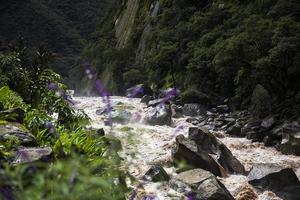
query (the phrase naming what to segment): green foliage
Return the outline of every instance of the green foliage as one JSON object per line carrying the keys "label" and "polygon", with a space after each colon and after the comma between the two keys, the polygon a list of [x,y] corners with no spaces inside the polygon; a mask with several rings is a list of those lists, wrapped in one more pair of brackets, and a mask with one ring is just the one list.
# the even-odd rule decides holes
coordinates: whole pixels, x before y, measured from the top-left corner
{"label": "green foliage", "polygon": [[22,98],[16,94],[16,93],[9,89],[9,87],[5,86],[0,88],[0,101],[4,106],[4,108],[9,109],[18,107],[24,109],[28,108],[28,106],[24,103]]}
{"label": "green foliage", "polygon": [[254,116],[254,117],[258,118],[265,117],[270,112],[271,108],[271,98],[268,91],[261,85],[257,84],[255,88],[252,95],[252,108]]}
{"label": "green foliage", "polygon": [[[126,86],[135,84],[139,81],[158,88],[162,88],[174,84],[183,91],[193,88],[206,95],[211,96],[217,101],[229,98],[239,107],[250,108],[252,95],[257,84],[263,85],[273,100],[271,104],[272,111],[282,112],[284,103],[297,104],[295,97],[299,89],[299,43],[300,25],[297,17],[299,2],[282,0],[230,1],[217,0],[211,1],[201,1],[165,0],[161,2],[157,17],[149,17],[151,1],[139,1],[139,9],[131,35],[124,49],[116,49],[116,39],[113,32],[116,15],[120,19],[126,8],[125,4],[119,7],[113,7],[107,17],[105,22],[100,25],[91,43],[87,47],[84,55],[91,59],[95,66],[101,66],[99,73],[105,73],[111,62],[117,60],[118,70],[111,76],[116,76],[116,80],[123,81],[118,77],[124,77]],[[107,61],[101,50],[107,52],[128,52],[123,54],[110,54]],[[285,111],[285,117],[292,117],[291,111]],[[140,78],[139,72],[143,72],[144,80]]]}

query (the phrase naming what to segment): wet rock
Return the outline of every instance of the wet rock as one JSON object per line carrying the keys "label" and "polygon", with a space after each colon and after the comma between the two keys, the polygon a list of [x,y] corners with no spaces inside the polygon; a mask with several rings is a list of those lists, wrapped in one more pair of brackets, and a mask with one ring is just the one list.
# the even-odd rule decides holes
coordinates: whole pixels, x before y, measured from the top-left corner
{"label": "wet rock", "polygon": [[234,174],[245,174],[245,169],[243,165],[241,164],[239,160],[234,157],[229,149],[211,133],[206,129],[202,128],[191,127],[190,129],[189,127],[189,139],[194,140],[197,145],[197,151],[200,152],[204,152],[214,157],[217,162],[224,168],[227,173]]}
{"label": "wet rock", "polygon": [[97,129],[94,135],[95,138],[99,138],[100,137],[105,136],[105,132],[103,128],[99,128],[101,129]]}
{"label": "wet rock", "polygon": [[22,145],[27,146],[32,146],[36,145],[36,140],[34,136],[30,133],[18,127],[22,126],[19,124],[20,125],[14,124],[16,125],[0,125],[0,140],[1,142],[5,142],[10,140],[14,138],[17,138],[19,143]]}
{"label": "wet rock", "polygon": [[141,101],[139,102],[146,104],[147,104],[151,101],[152,97],[148,95],[144,95],[141,99]]}
{"label": "wet rock", "polygon": [[180,135],[176,137],[176,147],[173,149],[172,154],[174,161],[177,162],[185,161],[187,164],[193,168],[199,168],[207,170],[218,176],[224,177],[227,175],[223,167],[218,164],[213,157],[206,152],[202,151],[198,151],[196,142],[194,141],[186,138],[182,135]]}
{"label": "wet rock", "polygon": [[292,123],[286,124],[282,127],[281,132],[282,130],[282,141],[280,145],[280,151],[285,154],[294,154],[300,156],[300,126],[297,121]]}
{"label": "wet rock", "polygon": [[176,118],[180,118],[183,117],[183,107],[179,105],[172,104],[172,109],[173,113],[172,117]]}
{"label": "wet rock", "polygon": [[104,115],[108,113],[108,109],[106,108],[100,108],[96,110],[96,114],[99,115]]}
{"label": "wet rock", "polygon": [[170,178],[168,174],[166,172],[162,166],[158,165],[155,165],[153,166],[148,170],[144,176],[144,180],[153,182],[157,182],[168,181]]}
{"label": "wet rock", "polygon": [[228,106],[229,105],[221,105],[217,106],[217,112],[220,113],[228,113],[230,110]]}
{"label": "wet rock", "polygon": [[129,123],[130,119],[131,119],[132,115],[131,113],[125,110],[116,110],[118,111],[114,111],[112,112],[111,121],[114,123],[124,124]]}
{"label": "wet rock", "polygon": [[15,158],[15,159],[13,162],[13,164],[20,164],[29,163],[37,161],[50,161],[52,157],[52,150],[50,147],[46,147],[42,148],[32,147],[34,148],[19,148],[16,153]]}
{"label": "wet rock", "polygon": [[145,120],[146,123],[152,125],[169,125],[169,127],[172,123],[172,119],[171,118],[172,112],[170,106],[171,105],[160,105],[153,108],[148,112],[146,117]]}
{"label": "wet rock", "polygon": [[190,197],[193,196],[193,199],[220,200],[220,199],[225,200],[232,200],[234,199],[229,192],[221,182],[217,180],[215,176],[211,173],[205,170],[201,169],[194,169],[192,170],[186,171],[179,174],[173,178],[170,182],[171,187],[175,190],[179,192],[184,193],[185,195]]}
{"label": "wet rock", "polygon": [[149,107],[155,107],[161,104],[163,104],[161,103],[165,101],[164,100],[162,97],[161,99],[157,99],[149,101],[148,106]]}
{"label": "wet rock", "polygon": [[236,124],[232,126],[227,129],[226,134],[236,136],[241,136],[241,131],[242,127],[238,124]]}
{"label": "wet rock", "polygon": [[250,132],[251,134],[254,133],[260,129],[261,121],[259,120],[257,121],[253,121],[246,124],[241,130],[241,136],[247,136],[248,133],[248,136]]}
{"label": "wet rock", "polygon": [[183,109],[183,114],[186,116],[196,116],[200,115],[203,110],[205,110],[202,108],[204,107],[199,104],[194,103],[192,104],[184,104]]}
{"label": "wet rock", "polygon": [[23,109],[19,108],[14,108],[9,110],[3,111],[1,111],[0,114],[1,115],[7,116],[6,121],[12,122],[23,123],[25,116],[25,111]]}
{"label": "wet rock", "polygon": [[263,191],[265,190],[269,190],[273,192],[281,198],[291,200],[295,200],[299,199],[300,193],[300,183],[296,175],[293,170],[294,169],[289,168],[285,168],[281,166],[273,164],[255,164],[252,168],[248,176],[248,182],[256,188]]}

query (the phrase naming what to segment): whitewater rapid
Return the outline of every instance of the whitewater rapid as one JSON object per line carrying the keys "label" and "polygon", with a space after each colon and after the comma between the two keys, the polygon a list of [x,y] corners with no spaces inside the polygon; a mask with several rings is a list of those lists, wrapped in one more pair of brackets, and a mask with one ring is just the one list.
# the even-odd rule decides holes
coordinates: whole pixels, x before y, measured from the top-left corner
{"label": "whitewater rapid", "polygon": [[[132,116],[128,124],[118,124],[114,123],[112,127],[106,126],[104,122],[108,117],[104,115],[97,115],[96,110],[105,107],[107,102],[103,102],[101,97],[73,97],[76,103],[75,107],[84,111],[91,119],[91,127],[98,129],[103,128],[105,133],[118,138],[122,144],[122,149],[119,154],[123,159],[122,167],[139,181],[135,183],[129,183],[134,188],[139,184],[143,185],[143,189],[139,189],[137,200],[144,195],[152,195],[156,197],[156,200],[171,200],[188,199],[181,194],[170,188],[167,182],[157,183],[147,183],[142,181],[142,177],[151,166],[157,163],[162,164],[167,173],[171,176],[176,175],[176,170],[171,163],[171,150],[174,145],[176,136],[180,134],[187,136],[189,127],[194,126],[187,122],[185,117],[176,119],[173,119],[173,126],[152,126],[144,124],[144,118],[149,109],[145,104],[141,103],[139,98],[130,98],[113,96],[110,98],[112,107],[116,110],[124,110],[130,112]],[[300,177],[300,157],[282,154],[271,147],[266,147],[260,143],[254,143],[244,138],[235,138],[226,136],[220,139],[232,152],[241,162],[248,171],[256,163],[278,163],[284,166],[292,167],[295,171],[299,179]],[[220,178],[221,181],[235,198],[246,188],[249,188],[258,194],[258,200],[275,200],[280,199],[276,195],[269,191],[260,193],[250,186],[247,182],[247,177],[242,175],[232,175],[226,178]]]}

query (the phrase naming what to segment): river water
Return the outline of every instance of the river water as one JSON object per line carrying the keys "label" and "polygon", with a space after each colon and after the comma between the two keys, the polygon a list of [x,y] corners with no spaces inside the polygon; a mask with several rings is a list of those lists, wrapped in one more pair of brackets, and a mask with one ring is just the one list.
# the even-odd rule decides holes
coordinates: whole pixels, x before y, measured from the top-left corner
{"label": "river water", "polygon": [[[75,108],[83,110],[91,119],[93,128],[104,128],[106,133],[118,138],[122,144],[122,150],[119,154],[124,160],[122,166],[133,176],[139,181],[134,183],[129,183],[134,188],[140,183],[144,188],[138,190],[138,199],[145,195],[154,195],[156,200],[172,200],[187,199],[183,195],[173,190],[166,182],[160,183],[147,183],[142,180],[143,175],[153,164],[158,163],[162,164],[169,175],[172,176],[176,174],[176,170],[171,163],[171,150],[174,144],[176,136],[180,134],[187,136],[189,127],[194,126],[186,121],[186,118],[173,119],[173,126],[152,126],[144,124],[144,118],[149,109],[145,104],[140,103],[140,99],[112,96],[111,103],[115,110],[128,111],[133,115],[127,124],[118,124],[114,123],[112,127],[104,125],[104,121],[108,117],[103,115],[97,115],[96,110],[106,106],[106,102],[103,102],[101,97],[73,97],[76,102]],[[249,171],[253,164],[258,163],[275,163],[290,167],[294,169],[299,179],[300,177],[300,157],[289,155],[284,155],[277,151],[271,147],[265,147],[260,143],[254,143],[244,138],[235,138],[227,136],[220,139],[232,152],[241,162],[245,167]],[[241,193],[250,191],[257,194],[257,198],[252,199],[265,200],[274,200],[281,199],[268,190],[263,193],[258,192],[247,183],[247,177],[240,175],[232,175],[226,178],[220,178],[221,182],[225,185],[232,195],[238,199]]]}

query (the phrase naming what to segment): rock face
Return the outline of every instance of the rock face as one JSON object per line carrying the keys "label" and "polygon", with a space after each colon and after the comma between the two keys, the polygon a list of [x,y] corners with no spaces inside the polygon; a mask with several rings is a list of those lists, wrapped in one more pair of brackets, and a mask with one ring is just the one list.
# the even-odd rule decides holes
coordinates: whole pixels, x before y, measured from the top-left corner
{"label": "rock face", "polygon": [[225,171],[221,165],[217,163],[213,157],[206,152],[202,151],[198,151],[197,146],[197,144],[192,140],[186,138],[182,135],[180,135],[176,137],[176,146],[172,153],[174,161],[184,161],[189,165],[190,165],[194,168],[200,168],[209,171],[217,176],[225,177],[227,175]]}
{"label": "rock face", "polygon": [[229,149],[212,134],[207,130],[203,128],[190,127],[189,132],[189,139],[194,140],[197,145],[197,151],[200,152],[204,152],[214,157],[217,162],[224,168],[227,173],[234,174],[245,174],[245,170],[243,165],[234,157]]}
{"label": "rock face", "polygon": [[171,105],[159,105],[154,108],[151,108],[151,109],[148,113],[145,119],[145,121],[147,124],[154,125],[169,125],[169,127],[172,123],[172,118],[171,120],[172,112],[170,106]]}
{"label": "rock face", "polygon": [[284,125],[280,131],[282,132],[282,141],[280,145],[280,151],[285,154],[294,154],[300,156],[300,126],[297,121],[292,123]]}
{"label": "rock face", "polygon": [[148,170],[144,176],[144,180],[154,182],[168,181],[170,177],[169,176],[163,168],[163,167],[159,165],[155,165],[153,166]]}
{"label": "rock face", "polygon": [[232,196],[222,183],[216,179],[216,177],[211,173],[202,169],[194,169],[192,170],[186,171],[181,173],[176,176],[170,181],[171,187],[178,191],[184,193],[187,197],[188,195],[191,199],[195,199],[218,200],[231,200],[235,199]]}
{"label": "rock face", "polygon": [[12,163],[17,164],[29,163],[37,161],[49,161],[51,158],[52,154],[52,150],[50,147],[47,147],[43,148],[19,148],[16,153],[14,162]]}
{"label": "rock face", "polygon": [[6,115],[9,117],[5,119],[8,121],[11,122],[23,123],[25,116],[25,111],[23,109],[19,108],[13,108],[15,109],[5,110],[7,111],[2,111],[1,110],[0,115]]}
{"label": "rock face", "polygon": [[144,95],[141,99],[141,103],[143,103],[147,104],[151,101],[152,97],[148,95]]}
{"label": "rock face", "polygon": [[300,195],[300,183],[294,171],[290,168],[285,168],[277,165],[271,164],[258,164],[253,166],[248,176],[249,183],[258,189],[263,190],[270,190],[280,197],[284,199],[291,200],[295,200],[299,199]]}
{"label": "rock face", "polygon": [[5,142],[13,138],[17,138],[20,144],[26,146],[32,146],[36,144],[36,142],[35,138],[32,134],[21,129],[16,125],[0,125],[0,141]]}

